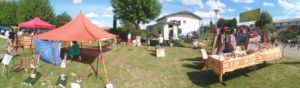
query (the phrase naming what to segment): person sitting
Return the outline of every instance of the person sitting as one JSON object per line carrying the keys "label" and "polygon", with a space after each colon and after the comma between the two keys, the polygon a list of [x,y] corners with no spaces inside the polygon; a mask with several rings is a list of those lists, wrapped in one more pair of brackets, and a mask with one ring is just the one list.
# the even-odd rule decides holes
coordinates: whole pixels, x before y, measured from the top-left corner
{"label": "person sitting", "polygon": [[68,55],[71,59],[75,59],[79,57],[80,50],[79,46],[76,41],[74,41],[71,43],[71,47],[69,48]]}

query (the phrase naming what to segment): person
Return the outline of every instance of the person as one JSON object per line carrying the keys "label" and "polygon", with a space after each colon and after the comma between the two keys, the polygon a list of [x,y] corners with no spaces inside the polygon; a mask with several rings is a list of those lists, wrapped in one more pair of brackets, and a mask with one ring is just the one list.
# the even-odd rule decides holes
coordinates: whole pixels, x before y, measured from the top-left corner
{"label": "person", "polygon": [[20,31],[16,34],[19,36],[23,35],[23,31]]}
{"label": "person", "polygon": [[148,50],[150,47],[150,42],[152,38],[152,36],[148,36],[147,41]]}
{"label": "person", "polygon": [[80,50],[79,46],[76,41],[73,41],[71,44],[71,46],[69,50],[68,54],[71,59],[74,59],[79,57],[79,52],[80,54],[79,50]]}
{"label": "person", "polygon": [[129,32],[127,36],[127,40],[128,44],[131,44],[131,33]]}
{"label": "person", "polygon": [[234,53],[236,49],[237,42],[236,41],[235,35],[236,31],[236,29],[232,28],[231,29],[230,33],[226,36],[225,43],[224,42],[225,48],[224,53],[231,52],[233,52]]}
{"label": "person", "polygon": [[162,34],[160,34],[159,39],[159,46],[163,46],[163,39]]}
{"label": "person", "polygon": [[11,29],[9,32],[8,39],[8,43],[11,43],[13,46],[13,43],[15,38],[15,34]]}

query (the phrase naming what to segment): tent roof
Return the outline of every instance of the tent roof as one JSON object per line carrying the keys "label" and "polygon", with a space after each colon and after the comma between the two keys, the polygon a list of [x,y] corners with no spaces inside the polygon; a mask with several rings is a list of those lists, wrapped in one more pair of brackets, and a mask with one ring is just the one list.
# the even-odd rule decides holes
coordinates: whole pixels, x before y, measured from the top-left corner
{"label": "tent roof", "polygon": [[32,28],[45,29],[49,29],[50,30],[55,28],[55,26],[48,23],[42,20],[38,17],[35,17],[35,18],[29,21],[21,23],[19,25],[20,29],[21,27],[26,28]]}
{"label": "tent roof", "polygon": [[99,40],[109,38],[114,38],[117,36],[107,32],[93,24],[85,17],[83,13],[80,12],[80,13],[76,18],[64,25],[58,28],[42,34],[36,35],[35,37],[39,39],[52,40],[69,41],[82,41]]}
{"label": "tent roof", "polygon": [[7,26],[0,26],[0,30],[8,30],[11,29]]}

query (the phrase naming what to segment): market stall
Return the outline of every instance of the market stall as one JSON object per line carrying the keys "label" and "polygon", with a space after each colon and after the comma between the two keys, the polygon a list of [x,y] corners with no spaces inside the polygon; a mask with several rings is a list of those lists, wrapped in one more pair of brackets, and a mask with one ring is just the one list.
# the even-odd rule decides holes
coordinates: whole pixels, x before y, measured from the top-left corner
{"label": "market stall", "polygon": [[221,82],[223,81],[223,75],[228,72],[230,72],[247,67],[255,65],[260,64],[266,61],[275,60],[281,59],[283,57],[282,54],[280,47],[273,47],[275,48],[264,49],[253,52],[254,51],[241,51],[236,55],[238,56],[232,56],[232,54],[231,53],[227,53],[220,55],[209,55],[209,57],[206,64],[210,68],[218,75],[220,83]]}
{"label": "market stall", "polygon": [[55,26],[46,22],[42,20],[38,17],[35,17],[35,18],[26,22],[25,22],[18,24],[19,29],[18,34],[17,40],[18,40],[17,42],[18,46],[23,46],[25,48],[29,48],[33,47],[32,38],[33,35],[42,33],[46,32],[55,28]]}
{"label": "market stall", "polygon": [[[116,37],[116,35],[111,34],[107,32],[93,24],[85,17],[83,13],[79,12],[81,13],[71,21],[60,27],[54,30],[52,30],[48,32],[34,36],[34,38],[40,39],[41,40],[45,40],[67,42],[76,41],[80,42],[85,41],[96,41],[98,42],[98,46],[99,54],[97,58],[97,62],[101,62],[99,60],[100,57],[103,58],[102,53],[101,41],[105,39],[117,38]],[[102,62],[106,76],[106,83],[109,83],[105,67],[104,61],[102,61]],[[98,64],[97,64],[95,73],[97,78],[98,67]]]}

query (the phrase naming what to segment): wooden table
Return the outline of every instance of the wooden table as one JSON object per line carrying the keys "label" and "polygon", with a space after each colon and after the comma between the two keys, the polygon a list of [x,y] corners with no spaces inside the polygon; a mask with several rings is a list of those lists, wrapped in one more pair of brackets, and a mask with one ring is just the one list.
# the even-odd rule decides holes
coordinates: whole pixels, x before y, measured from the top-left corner
{"label": "wooden table", "polygon": [[218,56],[216,55],[209,55],[209,57],[206,63],[207,67],[211,69],[215,73],[218,75],[220,83],[221,82],[223,81],[223,75],[227,72],[231,72],[235,70],[240,69],[251,66],[258,64],[260,64],[266,61],[274,60],[277,59],[281,59],[282,57],[282,53],[280,48],[278,47],[270,49],[266,50],[265,50],[244,56],[233,58],[232,58],[225,60],[222,61],[218,60]]}

